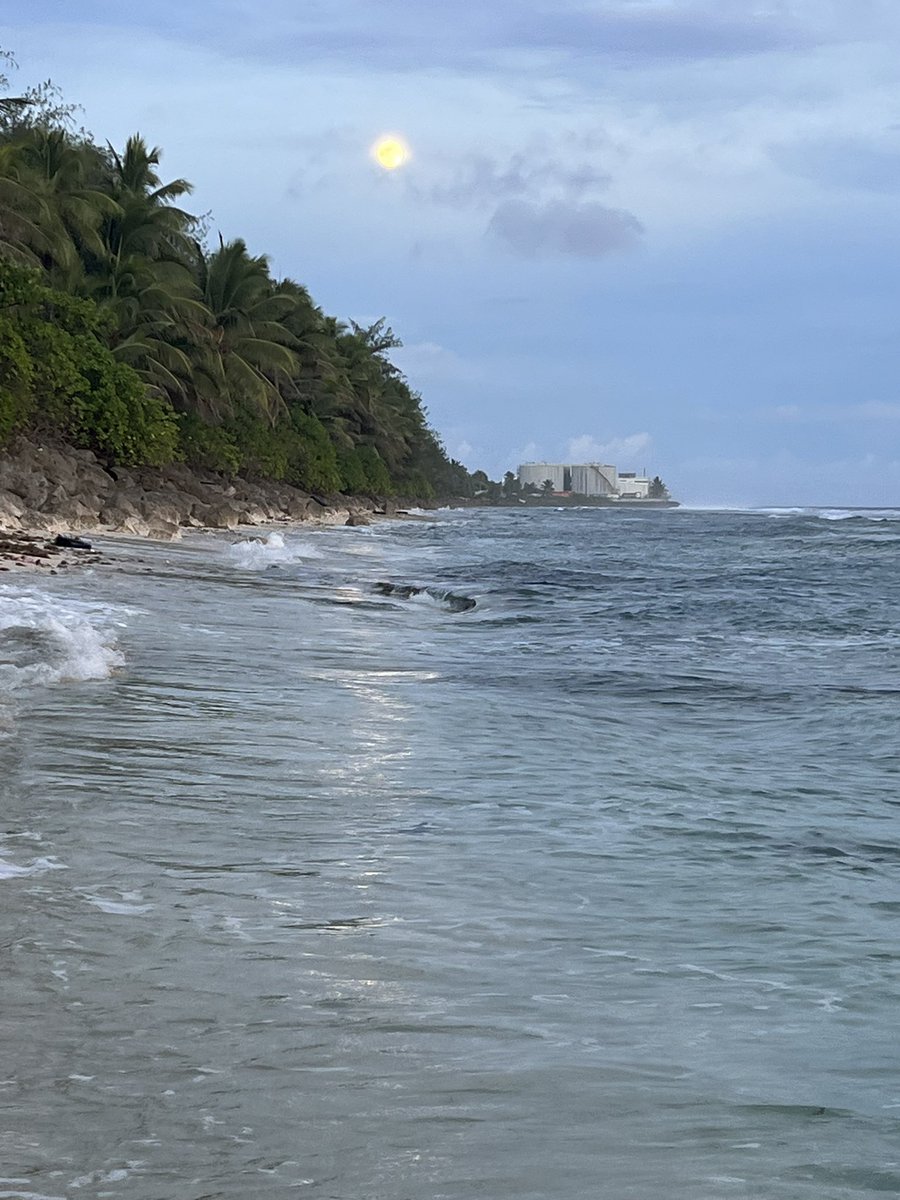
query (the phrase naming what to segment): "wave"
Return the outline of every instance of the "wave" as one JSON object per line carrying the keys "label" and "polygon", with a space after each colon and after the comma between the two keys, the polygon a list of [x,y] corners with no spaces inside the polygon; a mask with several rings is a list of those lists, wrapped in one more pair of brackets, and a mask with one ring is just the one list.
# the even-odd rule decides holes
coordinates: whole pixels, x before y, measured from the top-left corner
{"label": "wave", "polygon": [[391,583],[382,581],[375,584],[375,591],[383,595],[401,599],[434,604],[447,608],[453,612],[470,611],[476,607],[477,602],[474,598],[456,593],[446,589]]}
{"label": "wave", "polygon": [[0,690],[17,690],[24,686],[104,679],[125,662],[117,646],[116,627],[131,610],[107,605],[85,603],[37,591],[18,592],[7,589],[2,592],[3,605],[0,614]]}
{"label": "wave", "polygon": [[301,562],[308,559],[319,559],[323,556],[320,551],[305,541],[292,540],[286,543],[284,536],[278,532],[272,532],[262,537],[256,537],[236,542],[228,547],[226,554],[230,561],[241,569],[254,571],[267,570],[273,567]]}
{"label": "wave", "polygon": [[136,902],[140,899],[136,893],[121,893],[121,899],[116,900],[90,893],[82,893],[84,900],[102,912],[111,915],[141,915],[152,910],[152,905]]}
{"label": "wave", "polygon": [[831,522],[853,521],[882,523],[900,521],[900,509],[890,508],[847,508],[835,507],[831,508],[815,507],[774,507],[757,509],[756,512],[774,519],[794,518],[799,517],[816,519]]}
{"label": "wave", "polygon": [[37,858],[33,860],[26,866],[20,866],[0,857],[0,881],[26,877],[31,877],[51,871],[68,869],[64,865],[50,858]]}
{"label": "wave", "polygon": [[853,509],[822,509],[810,514],[826,521],[844,521],[851,520],[881,523],[900,520],[900,510],[884,509],[869,509],[865,510]]}

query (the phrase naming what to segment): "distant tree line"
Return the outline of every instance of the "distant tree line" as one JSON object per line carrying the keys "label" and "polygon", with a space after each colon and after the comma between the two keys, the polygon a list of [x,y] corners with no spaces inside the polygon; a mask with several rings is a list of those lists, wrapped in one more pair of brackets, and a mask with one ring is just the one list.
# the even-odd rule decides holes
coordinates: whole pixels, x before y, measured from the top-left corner
{"label": "distant tree line", "polygon": [[650,482],[648,490],[649,499],[669,499],[669,491],[666,485],[657,474]]}
{"label": "distant tree line", "polygon": [[383,319],[365,327],[325,315],[300,282],[272,277],[266,256],[253,254],[242,239],[209,243],[205,221],[180,207],[192,188],[184,178],[164,182],[159,173],[161,152],[136,134],[119,151],[75,129],[74,111],[50,84],[9,95],[9,54],[0,77],[0,444],[17,432],[54,433],[115,463],[162,465],[176,460],[217,471],[252,474],[321,491],[427,497],[475,494],[481,480],[449,457],[427,419],[421,398],[389,359],[389,352],[401,344]]}

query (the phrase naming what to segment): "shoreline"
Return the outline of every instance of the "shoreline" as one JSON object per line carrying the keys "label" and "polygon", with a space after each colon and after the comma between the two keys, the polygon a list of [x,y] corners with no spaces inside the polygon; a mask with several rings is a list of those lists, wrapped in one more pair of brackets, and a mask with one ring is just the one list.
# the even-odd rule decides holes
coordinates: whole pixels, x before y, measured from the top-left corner
{"label": "shoreline", "polygon": [[[21,439],[0,453],[0,572],[42,570],[52,574],[75,567],[112,561],[90,542],[92,538],[118,535],[160,542],[178,541],[185,532],[232,532],[252,536],[253,531],[304,526],[311,529],[337,525],[364,526],[376,520],[408,516],[395,501],[342,495],[320,496],[287,484],[241,478],[227,478],[176,464],[161,468],[104,466],[91,451],[57,444],[39,444]],[[90,543],[86,546],[57,543],[57,538]]]}
{"label": "shoreline", "polygon": [[[104,464],[92,451],[49,440],[42,444],[20,436],[0,452],[0,572],[36,570],[53,574],[75,567],[111,562],[99,548],[57,544],[56,538],[136,537],[162,543],[181,539],[185,532],[230,532],[251,537],[253,531],[303,527],[312,529],[336,525],[365,526],[375,520],[410,516],[397,500],[337,494],[324,496],[271,480],[224,476],[179,464],[157,467],[114,467]],[[555,496],[512,500],[454,497],[440,502],[405,501],[417,505],[432,507],[536,509],[567,507],[662,509],[679,507],[673,500],[612,501],[606,498]]]}

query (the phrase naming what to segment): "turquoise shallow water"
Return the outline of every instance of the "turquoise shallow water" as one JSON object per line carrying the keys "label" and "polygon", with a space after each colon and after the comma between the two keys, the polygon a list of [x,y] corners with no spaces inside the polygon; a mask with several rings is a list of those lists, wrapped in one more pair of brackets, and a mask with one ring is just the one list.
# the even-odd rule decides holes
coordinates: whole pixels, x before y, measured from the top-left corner
{"label": "turquoise shallow water", "polygon": [[[166,547],[111,541],[119,567],[67,578],[6,580],[0,587],[0,945],[0,1197],[313,1197],[317,1200],[464,1198],[856,1200],[900,1192],[900,1065],[895,1028],[900,975],[899,513],[793,510],[747,513],[503,510],[437,514],[432,520],[280,535],[264,546],[209,536]],[[413,595],[379,593],[377,582],[429,589]],[[445,594],[475,598],[472,611],[455,612]]]}

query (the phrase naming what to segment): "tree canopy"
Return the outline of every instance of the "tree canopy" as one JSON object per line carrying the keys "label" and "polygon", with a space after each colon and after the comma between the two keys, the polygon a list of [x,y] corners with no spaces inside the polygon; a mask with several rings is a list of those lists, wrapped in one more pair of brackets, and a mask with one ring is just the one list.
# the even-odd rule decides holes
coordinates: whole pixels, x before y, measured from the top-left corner
{"label": "tree canopy", "polygon": [[[421,399],[388,356],[401,343],[383,318],[367,327],[325,315],[299,281],[273,278],[267,255],[254,253],[240,237],[211,247],[204,240],[204,222],[184,208],[193,189],[187,179],[164,180],[161,150],[135,133],[120,150],[74,128],[74,111],[49,83],[14,95],[0,70],[0,441],[29,428],[49,431],[104,454],[111,461],[161,463],[178,459],[220,471],[243,471],[320,490],[423,497],[473,494],[473,483],[465,467],[449,458],[427,418]],[[0,57],[0,69],[13,65],[9,54]]]}

